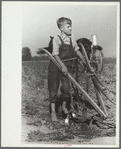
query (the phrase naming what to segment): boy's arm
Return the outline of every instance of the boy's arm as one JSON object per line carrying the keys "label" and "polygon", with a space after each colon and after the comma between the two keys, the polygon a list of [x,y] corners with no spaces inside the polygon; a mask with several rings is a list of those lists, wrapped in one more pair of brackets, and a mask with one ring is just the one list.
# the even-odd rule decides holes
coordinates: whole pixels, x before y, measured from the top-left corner
{"label": "boy's arm", "polygon": [[61,66],[62,68],[62,72],[66,75],[68,71],[68,69],[67,68],[58,55],[54,55],[54,57]]}
{"label": "boy's arm", "polygon": [[76,53],[77,55],[80,59],[81,60],[84,62],[85,62],[85,60],[83,56],[79,50],[77,50]]}
{"label": "boy's arm", "polygon": [[[86,62],[83,56],[79,50],[77,50],[76,53],[77,55],[83,62],[84,63],[86,64]],[[90,68],[91,72],[95,72],[94,71],[93,67]]]}
{"label": "boy's arm", "polygon": [[82,60],[84,63],[85,61],[85,60],[83,56],[79,50],[79,46],[78,46],[76,41],[73,35],[72,37],[72,41],[74,50],[81,61]]}
{"label": "boy's arm", "polygon": [[68,71],[65,65],[61,60],[59,56],[59,49],[60,45],[59,44],[60,41],[57,35],[55,38],[54,36],[53,43],[53,50],[52,54],[53,56],[56,60],[61,66],[62,67],[62,71],[65,75]]}

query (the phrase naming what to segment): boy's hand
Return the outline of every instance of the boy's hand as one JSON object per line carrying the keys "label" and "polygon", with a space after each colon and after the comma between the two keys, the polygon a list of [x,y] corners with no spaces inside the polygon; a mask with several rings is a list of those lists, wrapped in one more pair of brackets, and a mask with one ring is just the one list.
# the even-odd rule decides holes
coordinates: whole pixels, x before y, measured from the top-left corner
{"label": "boy's hand", "polygon": [[86,64],[86,62],[84,58],[80,60],[82,61],[82,63]]}
{"label": "boy's hand", "polygon": [[64,63],[63,63],[58,55],[55,55],[54,57],[61,66],[62,70],[62,71],[66,76],[68,72],[68,70]]}
{"label": "boy's hand", "polygon": [[40,54],[41,49],[39,47],[37,50],[36,48],[36,53],[39,54]]}
{"label": "boy's hand", "polygon": [[63,75],[67,75],[68,71],[67,67],[64,65],[62,67],[62,72],[65,74]]}
{"label": "boy's hand", "polygon": [[80,64],[81,64],[85,66],[86,66],[86,61],[81,59],[80,58],[80,62],[79,60]]}

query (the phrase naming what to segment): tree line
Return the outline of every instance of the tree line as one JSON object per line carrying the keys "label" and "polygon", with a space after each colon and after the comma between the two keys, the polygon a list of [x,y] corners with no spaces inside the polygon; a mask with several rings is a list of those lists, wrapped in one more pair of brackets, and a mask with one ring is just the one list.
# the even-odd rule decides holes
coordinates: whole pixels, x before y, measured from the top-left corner
{"label": "tree line", "polygon": [[45,60],[49,60],[48,56],[44,55],[37,56],[33,56],[32,57],[30,48],[26,47],[23,47],[22,50],[22,61],[36,61]]}

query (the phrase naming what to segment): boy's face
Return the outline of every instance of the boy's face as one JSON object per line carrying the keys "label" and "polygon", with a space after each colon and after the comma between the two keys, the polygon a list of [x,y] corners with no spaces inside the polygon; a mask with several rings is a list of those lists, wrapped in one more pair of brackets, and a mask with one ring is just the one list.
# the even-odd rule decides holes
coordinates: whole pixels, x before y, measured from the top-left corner
{"label": "boy's face", "polygon": [[65,22],[64,22],[60,28],[62,32],[63,32],[67,35],[69,35],[67,36],[71,35],[72,29],[72,25]]}

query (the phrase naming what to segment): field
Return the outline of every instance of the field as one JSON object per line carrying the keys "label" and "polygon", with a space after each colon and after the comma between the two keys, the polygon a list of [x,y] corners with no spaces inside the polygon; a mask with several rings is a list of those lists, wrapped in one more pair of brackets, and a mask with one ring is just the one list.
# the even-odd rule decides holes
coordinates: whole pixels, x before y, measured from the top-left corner
{"label": "field", "polygon": [[[101,137],[115,137],[116,133],[116,132],[115,128],[108,128],[104,126],[96,124],[91,124],[89,127],[87,123],[74,123],[71,119],[70,121],[70,125],[69,127],[65,127],[61,112],[61,108],[57,115],[59,120],[59,123],[55,123],[51,121],[50,117],[49,104],[49,99],[48,101],[49,96],[48,92],[47,81],[48,67],[49,61],[42,61],[40,62],[23,62],[22,65],[22,142],[26,143],[30,143],[34,142],[35,143],[60,144],[64,143],[71,144],[80,144],[84,142],[89,142],[93,139]],[[103,70],[98,76],[103,85],[107,87],[111,90],[115,92],[116,92],[116,59],[112,58],[108,59],[104,58],[106,59],[103,59]],[[110,117],[111,123],[116,124],[116,108],[109,100],[105,99],[104,100],[108,114]],[[109,92],[108,91],[108,95],[113,102],[116,102],[116,95]],[[84,76],[86,76],[82,74],[82,78],[85,79]]]}

